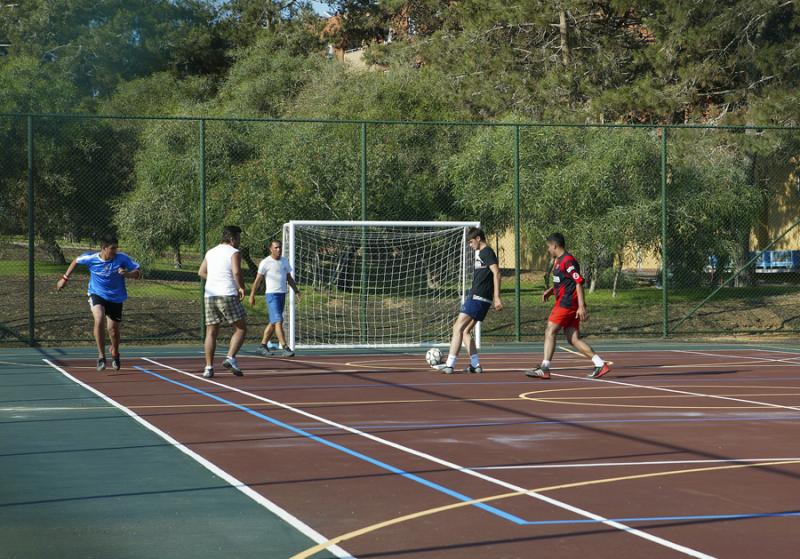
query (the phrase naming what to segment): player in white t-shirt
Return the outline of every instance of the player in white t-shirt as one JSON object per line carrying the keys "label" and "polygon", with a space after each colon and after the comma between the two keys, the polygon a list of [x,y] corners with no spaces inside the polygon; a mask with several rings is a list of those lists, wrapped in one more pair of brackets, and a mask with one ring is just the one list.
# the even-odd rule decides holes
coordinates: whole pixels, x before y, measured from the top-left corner
{"label": "player in white t-shirt", "polygon": [[206,334],[204,347],[206,362],[203,377],[210,378],[214,376],[213,361],[220,325],[225,324],[233,325],[234,329],[226,359],[222,362],[224,367],[231,370],[236,376],[242,376],[242,371],[237,362],[236,355],[243,344],[246,332],[246,314],[241,302],[246,292],[241,271],[241,254],[239,250],[241,238],[241,229],[237,226],[225,226],[221,243],[207,252],[198,272],[199,276],[206,281],[204,290]]}
{"label": "player in white t-shirt", "polygon": [[257,275],[252,286],[249,302],[251,306],[255,306],[255,294],[264,279],[267,288],[265,297],[269,316],[269,322],[264,331],[261,345],[256,351],[261,355],[270,355],[268,344],[273,334],[277,334],[280,345],[283,349],[283,357],[290,357],[294,355],[293,350],[287,344],[283,328],[283,314],[285,306],[285,301],[289,286],[293,289],[295,296],[299,298],[300,292],[292,275],[292,267],[286,258],[282,256],[282,242],[274,239],[270,244],[270,254],[260,262]]}

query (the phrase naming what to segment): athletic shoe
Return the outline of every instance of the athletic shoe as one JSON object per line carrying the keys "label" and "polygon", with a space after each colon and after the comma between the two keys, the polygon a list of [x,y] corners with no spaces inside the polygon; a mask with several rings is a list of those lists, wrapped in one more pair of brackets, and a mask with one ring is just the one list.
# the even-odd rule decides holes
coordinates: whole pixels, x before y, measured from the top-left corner
{"label": "athletic shoe", "polygon": [[106,369],[106,359],[107,358],[103,357],[102,358],[98,358],[97,361],[96,369],[98,372],[102,371]]}
{"label": "athletic shoe", "polygon": [[277,342],[269,341],[267,345],[267,350],[277,350],[281,349],[280,345]]}
{"label": "athletic shoe", "polygon": [[444,374],[453,374],[454,372],[454,368],[450,367],[445,364],[440,364],[433,367],[433,368]]}
{"label": "athletic shoe", "polygon": [[206,378],[213,378],[214,376],[214,371],[212,367],[206,367],[204,368],[203,377]]}
{"label": "athletic shoe", "polygon": [[235,376],[243,376],[243,372],[239,367],[235,359],[236,358],[226,358],[222,364],[225,369],[230,369]]}
{"label": "athletic shoe", "polygon": [[596,367],[593,372],[588,375],[588,378],[596,379],[600,378],[604,376],[611,371],[608,363],[604,363],[602,366]]}
{"label": "athletic shoe", "polygon": [[474,367],[470,365],[470,366],[464,369],[465,374],[466,373],[479,374],[483,373],[483,368],[479,365],[475,367]]}
{"label": "athletic shoe", "polygon": [[265,356],[266,357],[271,356],[271,352],[268,346],[262,345],[260,345],[255,351],[255,353],[261,356]]}
{"label": "athletic shoe", "polygon": [[537,368],[524,371],[527,376],[531,378],[536,378],[544,380],[550,379],[550,372],[549,368],[537,367]]}
{"label": "athletic shoe", "polygon": [[289,348],[287,347],[285,348],[284,348],[282,353],[281,356],[284,357],[293,357],[296,353]]}
{"label": "athletic shoe", "polygon": [[121,367],[121,362],[120,357],[118,354],[116,357],[112,357],[112,366],[115,371],[119,371]]}

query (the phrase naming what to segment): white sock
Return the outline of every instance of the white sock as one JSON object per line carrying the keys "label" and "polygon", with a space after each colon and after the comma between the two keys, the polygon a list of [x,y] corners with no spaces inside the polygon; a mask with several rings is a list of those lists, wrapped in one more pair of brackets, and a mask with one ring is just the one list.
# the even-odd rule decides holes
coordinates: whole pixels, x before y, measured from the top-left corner
{"label": "white sock", "polygon": [[479,355],[477,354],[473,354],[475,355],[470,355],[470,363],[472,367],[478,367],[480,364],[479,359]]}
{"label": "white sock", "polygon": [[592,360],[593,364],[597,367],[602,367],[604,364],[604,360],[598,355],[596,354],[592,356]]}
{"label": "white sock", "polygon": [[551,361],[547,360],[543,360],[541,363],[541,368],[544,369],[549,369],[551,364]]}
{"label": "white sock", "polygon": [[446,367],[454,367],[457,359],[457,357],[453,355],[448,355],[448,357],[446,361]]}

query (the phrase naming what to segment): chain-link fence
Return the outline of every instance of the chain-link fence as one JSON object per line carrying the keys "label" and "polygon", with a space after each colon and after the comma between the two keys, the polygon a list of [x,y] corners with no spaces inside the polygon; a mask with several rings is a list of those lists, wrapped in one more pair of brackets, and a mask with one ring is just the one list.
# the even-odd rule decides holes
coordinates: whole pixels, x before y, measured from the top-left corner
{"label": "chain-link fence", "polygon": [[[625,336],[792,332],[800,329],[800,226],[800,128],[704,126],[534,125],[523,123],[425,123],[358,121],[280,121],[255,119],[91,117],[56,115],[0,115],[0,257],[0,343],[51,343],[91,340],[83,268],[64,291],[56,292],[55,283],[69,261],[84,251],[97,250],[100,235],[118,233],[121,249],[143,264],[144,279],[128,282],[130,298],[125,308],[125,340],[197,340],[202,332],[202,290],[196,272],[205,250],[216,244],[224,224],[238,224],[244,229],[243,246],[246,280],[250,282],[271,238],[279,238],[282,224],[290,220],[441,220],[482,221],[504,269],[504,312],[490,313],[483,330],[484,340],[520,340],[541,335],[550,308],[539,299],[551,280],[543,237],[556,230],[563,232],[586,273],[590,320],[584,325],[588,334]],[[262,300],[251,313],[253,337],[266,318]]]}

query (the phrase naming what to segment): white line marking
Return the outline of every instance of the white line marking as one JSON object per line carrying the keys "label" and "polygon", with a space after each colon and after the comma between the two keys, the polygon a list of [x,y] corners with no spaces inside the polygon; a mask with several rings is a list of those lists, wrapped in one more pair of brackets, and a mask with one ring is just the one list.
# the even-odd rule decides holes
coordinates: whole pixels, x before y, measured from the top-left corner
{"label": "white line marking", "polygon": [[[146,428],[159,436],[172,446],[193,459],[217,476],[286,522],[313,541],[319,544],[330,540],[278,505],[268,499],[203,457],[182,444],[165,432],[143,419],[134,412],[101,392],[81,381],[47,359],[42,360],[74,382],[121,410]],[[336,556],[345,559],[354,559],[353,556],[338,546],[327,548]]]}
{"label": "white line marking", "polygon": [[522,465],[474,467],[473,470],[513,470],[536,469],[586,468],[607,467],[620,467],[662,465],[706,464],[719,463],[751,463],[773,461],[783,461],[800,460],[800,458],[754,458],[750,459],[729,459],[707,460],[686,460],[664,461],[620,462],[596,463],[578,463]]}
{"label": "white line marking", "polygon": [[796,365],[800,365],[796,360],[800,358],[800,357],[787,359],[777,359],[762,357],[728,355],[717,353],[709,353],[685,350],[668,350],[674,353],[678,353],[699,355],[717,357],[740,359],[745,359],[753,361],[780,363],[786,363]]}
{"label": "white line marking", "polygon": [[765,402],[704,393],[693,392],[654,386],[643,385],[619,381],[610,380],[603,378],[597,379],[593,379],[586,377],[579,377],[557,373],[552,373],[553,376],[593,382],[601,382],[636,388],[641,388],[704,398],[711,398],[750,404],[767,407],[800,411],[800,407],[782,405]]}
{"label": "white line marking", "polygon": [[461,472],[516,492],[520,492],[539,500],[581,516],[595,520],[614,528],[698,559],[714,559],[712,556],[643,531],[631,527],[550,497],[501,480],[431,455],[333,421],[274,400],[250,393],[235,387],[209,379],[206,379],[148,358],[142,359],[163,368],[168,369],[200,381],[218,386],[282,408],[297,414],[390,447],[440,465],[453,470]]}

